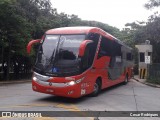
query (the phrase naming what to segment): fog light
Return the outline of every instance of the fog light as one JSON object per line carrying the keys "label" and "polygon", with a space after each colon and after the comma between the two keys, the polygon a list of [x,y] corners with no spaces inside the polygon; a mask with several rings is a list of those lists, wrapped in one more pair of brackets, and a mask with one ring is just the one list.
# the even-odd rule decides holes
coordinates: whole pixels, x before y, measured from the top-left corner
{"label": "fog light", "polygon": [[37,89],[36,86],[32,86],[34,87],[32,88],[36,90]]}
{"label": "fog light", "polygon": [[72,91],[69,91],[68,93],[69,95],[74,93],[73,89]]}

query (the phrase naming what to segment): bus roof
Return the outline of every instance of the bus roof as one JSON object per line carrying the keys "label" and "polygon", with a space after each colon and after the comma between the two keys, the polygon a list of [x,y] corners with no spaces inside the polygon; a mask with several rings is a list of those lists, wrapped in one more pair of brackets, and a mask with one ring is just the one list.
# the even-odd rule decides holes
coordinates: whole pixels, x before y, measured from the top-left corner
{"label": "bus roof", "polygon": [[126,45],[121,41],[115,37],[101,29],[97,27],[93,27],[83,26],[77,27],[77,26],[75,27],[63,27],[59,28],[51,29],[46,32],[46,34],[87,34],[92,32],[93,33],[97,33],[106,37],[110,39],[110,40],[114,40],[120,44],[130,49],[133,49],[131,48]]}
{"label": "bus roof", "polygon": [[87,34],[91,32],[96,33],[98,33],[107,37],[111,39],[111,40],[116,39],[115,37],[106,32],[99,28],[95,27],[88,27],[84,26],[86,27],[65,27],[59,28],[51,29],[46,32],[46,34]]}

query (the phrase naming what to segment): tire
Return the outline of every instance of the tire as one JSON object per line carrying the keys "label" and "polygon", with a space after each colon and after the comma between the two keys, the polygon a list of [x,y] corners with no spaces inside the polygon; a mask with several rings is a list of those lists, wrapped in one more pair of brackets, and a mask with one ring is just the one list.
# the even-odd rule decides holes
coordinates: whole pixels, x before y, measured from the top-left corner
{"label": "tire", "polygon": [[128,74],[127,74],[123,83],[125,86],[128,82]]}
{"label": "tire", "polygon": [[96,80],[96,81],[94,85],[94,89],[92,93],[91,94],[92,98],[93,97],[99,96],[98,95],[101,89],[101,84],[99,80]]}

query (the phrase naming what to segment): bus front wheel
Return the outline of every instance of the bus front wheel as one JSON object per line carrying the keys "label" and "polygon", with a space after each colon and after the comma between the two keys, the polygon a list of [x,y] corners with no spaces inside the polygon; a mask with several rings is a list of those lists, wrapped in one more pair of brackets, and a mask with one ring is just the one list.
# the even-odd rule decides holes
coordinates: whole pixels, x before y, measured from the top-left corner
{"label": "bus front wheel", "polygon": [[96,80],[96,82],[95,82],[93,91],[91,95],[92,97],[96,97],[99,93],[101,89],[101,84],[100,80]]}

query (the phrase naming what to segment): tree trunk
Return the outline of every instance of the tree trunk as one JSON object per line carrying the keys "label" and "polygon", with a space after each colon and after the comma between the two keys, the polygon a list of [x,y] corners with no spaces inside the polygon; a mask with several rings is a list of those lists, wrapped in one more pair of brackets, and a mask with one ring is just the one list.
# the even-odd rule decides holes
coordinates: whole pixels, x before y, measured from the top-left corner
{"label": "tree trunk", "polygon": [[11,40],[9,40],[9,49],[8,54],[7,67],[7,71],[6,80],[9,80],[10,76],[10,68],[11,56]]}
{"label": "tree trunk", "polygon": [[4,78],[3,73],[4,75],[4,48],[2,43],[2,49],[1,53],[2,51],[1,57],[2,69],[1,74],[2,72],[1,76],[2,80]]}

